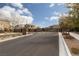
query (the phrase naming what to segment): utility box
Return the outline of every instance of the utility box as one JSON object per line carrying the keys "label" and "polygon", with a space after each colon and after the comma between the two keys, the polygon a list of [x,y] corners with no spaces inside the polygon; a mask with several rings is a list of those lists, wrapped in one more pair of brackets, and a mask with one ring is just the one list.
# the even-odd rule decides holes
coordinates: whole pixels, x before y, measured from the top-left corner
{"label": "utility box", "polygon": [[22,30],[22,34],[25,35],[26,35],[26,28],[23,28]]}

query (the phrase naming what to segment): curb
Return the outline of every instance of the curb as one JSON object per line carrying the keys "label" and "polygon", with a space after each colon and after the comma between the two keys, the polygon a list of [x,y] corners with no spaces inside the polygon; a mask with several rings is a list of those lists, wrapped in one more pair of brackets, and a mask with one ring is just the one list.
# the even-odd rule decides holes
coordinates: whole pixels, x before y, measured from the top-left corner
{"label": "curb", "polygon": [[59,56],[72,56],[66,43],[62,35],[63,34],[59,32]]}
{"label": "curb", "polygon": [[7,41],[12,40],[23,37],[33,35],[33,33],[25,35],[14,37],[9,38],[2,40],[0,40],[0,42],[4,42]]}
{"label": "curb", "polygon": [[76,39],[79,40],[79,35],[75,33],[70,32],[69,34]]}

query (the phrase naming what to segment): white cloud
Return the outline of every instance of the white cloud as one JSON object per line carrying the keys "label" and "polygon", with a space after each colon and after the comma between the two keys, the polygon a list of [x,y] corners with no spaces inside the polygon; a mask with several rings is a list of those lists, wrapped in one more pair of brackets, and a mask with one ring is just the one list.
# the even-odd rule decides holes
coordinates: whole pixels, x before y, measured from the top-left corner
{"label": "white cloud", "polygon": [[51,16],[49,17],[45,17],[46,20],[51,21],[53,25],[55,25],[59,23],[59,17],[57,16]]}
{"label": "white cloud", "polygon": [[70,14],[66,13],[63,13],[64,16],[68,16]]}
{"label": "white cloud", "polygon": [[58,16],[52,16],[48,17],[45,17],[46,20],[50,20],[51,21],[55,20],[59,18]]}
{"label": "white cloud", "polygon": [[19,3],[11,3],[11,5],[17,8],[21,8],[16,11],[20,14],[26,14],[32,16],[32,14],[28,9],[23,7],[23,4]]}
{"label": "white cloud", "polygon": [[27,21],[28,19],[27,23],[30,24],[33,22],[33,17],[29,16],[27,18]]}
{"label": "white cloud", "polygon": [[57,3],[58,6],[64,5],[64,3]]}
{"label": "white cloud", "polygon": [[56,11],[52,13],[56,16],[62,16],[63,13],[62,12],[58,12]]}
{"label": "white cloud", "polygon": [[52,16],[51,15],[50,20],[55,20],[59,18],[58,16]]}
{"label": "white cloud", "polygon": [[59,16],[59,17],[64,16],[68,16],[70,14],[66,13],[61,13]]}
{"label": "white cloud", "polygon": [[56,16],[60,16],[65,15],[63,16],[68,16],[68,13],[62,12],[58,12],[56,11],[52,13]]}
{"label": "white cloud", "polygon": [[31,14],[31,12],[26,8],[22,10],[20,9],[16,10],[15,8],[9,6],[5,6],[1,8],[0,11],[0,18],[11,21],[11,22],[14,26],[20,24],[31,24],[33,21],[33,17],[29,15],[27,16],[20,15],[24,12],[28,13],[26,14]]}
{"label": "white cloud", "polygon": [[32,15],[32,13],[26,8],[25,7],[22,11],[26,14],[30,15],[31,17]]}
{"label": "white cloud", "polygon": [[57,16],[58,16],[62,13],[59,12],[56,12],[56,10],[53,14]]}
{"label": "white cloud", "polygon": [[29,16],[22,16],[21,24],[31,24],[33,21],[33,17]]}
{"label": "white cloud", "polygon": [[15,11],[15,8],[13,8],[9,6],[5,6],[0,9],[10,11]]}
{"label": "white cloud", "polygon": [[64,3],[52,3],[48,6],[50,7],[54,7],[55,5],[58,6],[64,5]]}
{"label": "white cloud", "polygon": [[11,5],[15,7],[20,8],[22,9],[23,7],[24,6],[20,3],[11,3]]}
{"label": "white cloud", "polygon": [[0,11],[0,18],[6,19],[11,18],[11,15],[9,11],[1,10]]}
{"label": "white cloud", "polygon": [[53,3],[48,6],[50,7],[54,7],[56,5]]}
{"label": "white cloud", "polygon": [[16,11],[20,14],[23,14],[23,11],[19,9]]}
{"label": "white cloud", "polygon": [[15,8],[13,8],[9,6],[5,6],[1,8],[0,11],[0,16],[1,18],[5,18],[6,19],[7,17],[8,21],[11,17],[12,19],[12,14],[11,13],[15,12]]}
{"label": "white cloud", "polygon": [[17,13],[21,14],[25,14],[31,16],[32,16],[32,13],[26,8],[22,9],[18,9],[17,12]]}

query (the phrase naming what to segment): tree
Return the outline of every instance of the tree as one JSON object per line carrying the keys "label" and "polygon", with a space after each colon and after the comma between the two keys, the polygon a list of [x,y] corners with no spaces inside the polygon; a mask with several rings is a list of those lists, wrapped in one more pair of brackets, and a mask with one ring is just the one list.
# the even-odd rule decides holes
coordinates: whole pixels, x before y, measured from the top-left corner
{"label": "tree", "polygon": [[76,31],[79,30],[79,3],[72,3],[67,5],[69,9],[70,9],[69,14],[70,15],[72,16],[72,20],[74,24],[74,28]]}
{"label": "tree", "polygon": [[61,28],[65,30],[71,30],[72,29],[74,24],[73,25],[72,16],[71,18],[68,14],[68,16],[64,16],[60,17],[60,22],[59,20],[60,26]]}
{"label": "tree", "polygon": [[79,4],[78,3],[74,4],[76,3],[73,4],[73,3],[65,5],[67,6],[68,9],[69,7],[69,12],[67,16],[61,16],[60,19],[59,24],[60,22],[60,27],[64,30],[69,30],[73,29],[77,31],[78,29],[79,31]]}

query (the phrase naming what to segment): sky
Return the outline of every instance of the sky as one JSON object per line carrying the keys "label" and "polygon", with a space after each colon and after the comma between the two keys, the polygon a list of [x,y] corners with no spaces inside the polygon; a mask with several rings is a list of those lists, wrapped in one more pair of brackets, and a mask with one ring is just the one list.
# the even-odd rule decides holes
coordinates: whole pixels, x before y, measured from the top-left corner
{"label": "sky", "polygon": [[19,24],[27,24],[25,23],[30,24],[34,24],[41,27],[45,27],[58,24],[59,18],[59,16],[63,15],[62,14],[66,15],[68,11],[68,8],[64,5],[66,4],[61,3],[55,4],[57,3],[0,3],[0,12],[1,10],[0,14],[0,18],[6,18],[4,19],[8,18],[11,22],[12,20],[12,24],[16,25]]}

